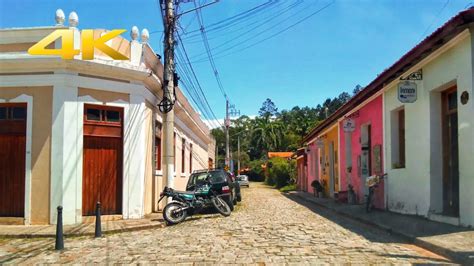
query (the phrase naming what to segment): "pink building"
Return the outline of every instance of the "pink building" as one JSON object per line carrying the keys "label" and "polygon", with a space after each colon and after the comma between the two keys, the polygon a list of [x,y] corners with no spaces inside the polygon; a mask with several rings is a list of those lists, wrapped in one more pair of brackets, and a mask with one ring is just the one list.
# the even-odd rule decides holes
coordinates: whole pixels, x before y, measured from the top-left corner
{"label": "pink building", "polygon": [[307,151],[307,172],[306,170],[307,178],[306,191],[309,192],[314,193],[314,189],[311,187],[311,183],[315,180],[319,181],[319,177],[318,158],[318,150],[314,142],[308,144]]}
{"label": "pink building", "polygon": [[[366,178],[374,174],[382,174],[383,172],[383,110],[383,97],[380,92],[360,104],[347,113],[339,120],[340,152],[340,166],[341,190],[348,190],[348,185],[351,184],[356,195],[356,201],[360,203],[365,202],[365,196],[368,192],[365,183]],[[375,206],[378,208],[384,208],[385,204],[384,199],[384,185],[382,180],[375,192]]]}

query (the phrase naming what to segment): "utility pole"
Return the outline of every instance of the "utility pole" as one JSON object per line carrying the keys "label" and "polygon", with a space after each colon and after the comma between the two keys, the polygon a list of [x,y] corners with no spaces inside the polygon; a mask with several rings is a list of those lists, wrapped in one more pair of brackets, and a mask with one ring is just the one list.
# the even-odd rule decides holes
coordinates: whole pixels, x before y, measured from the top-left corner
{"label": "utility pole", "polygon": [[225,166],[229,167],[230,163],[229,144],[229,129],[230,125],[229,108],[229,101],[230,100],[226,99],[226,112],[225,127],[226,143],[226,147],[225,152],[226,150],[225,157]]}
{"label": "utility pole", "polygon": [[240,169],[241,165],[240,164],[240,133],[238,136],[238,165],[237,172],[239,176],[240,173]]}
{"label": "utility pole", "polygon": [[214,168],[217,169],[218,167],[218,144],[219,143],[215,142],[215,153]]}
{"label": "utility pole", "polygon": [[165,11],[164,26],[165,30],[164,35],[164,70],[163,99],[159,106],[161,111],[163,112],[163,132],[164,136],[163,169],[164,177],[166,180],[166,185],[171,188],[174,188],[174,150],[174,114],[173,105],[175,101],[174,96],[174,72],[175,68],[174,63],[174,48],[175,42],[174,37],[175,27],[174,0],[160,0],[163,6],[163,1],[165,1],[164,6]]}
{"label": "utility pole", "polygon": [[230,116],[240,116],[240,111],[236,110],[235,105],[230,105],[229,102],[228,98],[226,98],[226,114],[225,125],[226,145],[226,150],[225,165],[230,168],[229,169],[229,170],[233,170],[233,163],[230,167],[231,160],[230,158],[231,156],[229,144],[229,132],[230,122],[231,124]]}

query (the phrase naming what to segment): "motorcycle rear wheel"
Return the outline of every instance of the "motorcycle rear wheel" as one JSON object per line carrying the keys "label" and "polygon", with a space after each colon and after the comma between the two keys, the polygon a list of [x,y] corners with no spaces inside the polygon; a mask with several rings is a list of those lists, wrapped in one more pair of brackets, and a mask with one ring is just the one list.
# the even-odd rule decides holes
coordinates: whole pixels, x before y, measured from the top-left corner
{"label": "motorcycle rear wheel", "polygon": [[211,200],[211,201],[213,205],[220,214],[224,216],[230,216],[231,212],[231,210],[229,206],[226,202],[225,200],[224,200],[220,197],[213,197]]}
{"label": "motorcycle rear wheel", "polygon": [[187,215],[187,211],[183,210],[177,210],[183,208],[183,205],[176,202],[171,202],[166,205],[163,211],[163,218],[164,218],[168,225],[172,225],[177,224],[181,222],[185,219]]}
{"label": "motorcycle rear wheel", "polygon": [[366,212],[369,213],[372,211],[373,205],[373,199],[374,195],[372,194],[374,194],[373,189],[372,191],[370,187],[369,189],[369,193],[367,197],[366,206]]}

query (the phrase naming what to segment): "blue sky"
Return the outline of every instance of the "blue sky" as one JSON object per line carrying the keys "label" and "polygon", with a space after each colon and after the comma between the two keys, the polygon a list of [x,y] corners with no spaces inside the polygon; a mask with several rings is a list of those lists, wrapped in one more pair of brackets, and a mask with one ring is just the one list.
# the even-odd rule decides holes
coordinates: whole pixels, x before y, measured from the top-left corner
{"label": "blue sky", "polygon": [[[285,32],[250,48],[224,57],[217,55],[220,49],[212,49],[216,55],[216,64],[225,90],[231,101],[242,114],[252,115],[257,113],[263,101],[270,97],[280,110],[300,106],[315,106],[326,98],[336,96],[343,91],[351,91],[358,84],[364,86],[430,33],[460,11],[473,3],[469,0],[401,0],[397,1],[379,0],[335,0],[331,5],[319,13]],[[46,0],[0,0],[0,28],[54,25],[54,13],[57,8],[63,9],[66,14],[74,10],[79,14],[79,28],[129,29],[135,24],[140,30],[147,27],[150,31],[162,31],[162,22],[157,2],[152,0]],[[266,10],[244,20],[224,31],[208,32],[210,46],[215,47],[229,41],[228,47],[236,44],[234,51],[267,37],[332,2],[332,0],[281,0],[267,6]],[[201,60],[204,49],[201,37],[192,37],[181,30],[185,46],[209,103],[218,117],[223,117],[225,112],[225,102],[214,77],[209,62]],[[205,26],[227,18],[263,3],[268,0],[222,0],[203,9],[202,13]],[[181,27],[188,32],[199,28],[195,13],[189,13],[181,18]],[[156,52],[162,54],[161,32],[151,34],[150,43]],[[193,3],[181,4],[182,11],[193,8]],[[252,26],[266,20],[270,21],[253,31]],[[200,0],[201,4],[211,0]],[[293,3],[293,8],[286,8]]]}

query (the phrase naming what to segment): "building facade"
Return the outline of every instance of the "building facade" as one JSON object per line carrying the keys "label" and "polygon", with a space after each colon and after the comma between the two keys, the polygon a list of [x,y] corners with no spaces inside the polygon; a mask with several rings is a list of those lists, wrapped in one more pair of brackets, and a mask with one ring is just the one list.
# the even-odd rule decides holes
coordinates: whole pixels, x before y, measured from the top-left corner
{"label": "building facade", "polygon": [[[383,97],[381,91],[360,105],[355,107],[349,112],[339,119],[340,155],[341,190],[349,190],[348,186],[351,185],[355,193],[355,201],[361,203],[365,201],[365,197],[368,193],[368,188],[366,185],[366,178],[374,174],[384,174],[383,161]],[[385,208],[384,189],[384,182],[382,181],[375,192],[375,198],[374,203],[377,208]]]}
{"label": "building facade", "polygon": [[[79,49],[81,32],[77,27],[77,15],[69,15],[69,28],[63,25],[64,17],[58,15],[56,26],[47,27],[0,29],[0,145],[6,147],[0,151],[0,222],[27,224],[55,224],[58,206],[63,206],[63,220],[65,224],[80,224],[86,217],[94,214],[96,202],[100,200],[103,214],[128,219],[140,218],[158,209],[156,202],[162,189],[166,184],[161,171],[161,132],[162,114],[156,106],[160,100],[163,68],[159,58],[148,44],[148,31],[142,31],[140,43],[136,27],[131,32],[131,41],[121,37],[114,38],[106,44],[127,56],[130,60],[116,61],[97,50],[93,60],[82,60],[80,54],[71,60],[64,60],[57,56],[32,56],[27,53],[28,48],[57,29],[71,29],[74,34],[74,48]],[[177,100],[175,104],[175,188],[183,188],[192,169],[207,168],[210,160],[214,160],[214,142],[209,130],[178,88],[176,88]],[[98,38],[104,34],[105,30],[94,30],[94,36]],[[60,48],[60,41],[56,40],[49,48]]]}
{"label": "building facade", "polygon": [[324,188],[324,195],[330,197],[334,197],[334,194],[340,190],[340,180],[339,175],[340,171],[339,164],[339,126],[336,122],[327,127],[322,127],[311,135],[307,136],[308,141],[306,153],[307,157],[307,180],[305,186],[308,191],[314,192],[311,184],[314,180],[318,180]]}
{"label": "building facade", "polygon": [[438,39],[444,44],[400,75],[407,76],[416,71],[422,72],[422,79],[415,81],[417,88],[417,100],[412,103],[403,103],[398,100],[397,83],[391,82],[384,87],[384,107],[386,150],[386,165],[388,192],[388,208],[393,211],[424,216],[433,219],[459,225],[474,225],[474,209],[471,191],[474,187],[474,111],[472,100],[466,100],[473,92],[473,57],[474,47],[472,39],[473,28],[465,25],[474,18],[473,11],[469,10],[454,18],[441,29],[457,24],[463,30],[448,37],[440,35]]}
{"label": "building facade", "polygon": [[[376,193],[376,208],[386,208],[391,211],[422,216],[430,219],[462,226],[474,226],[474,207],[470,191],[474,188],[474,110],[472,100],[474,77],[474,46],[473,37],[474,8],[459,13],[412,49],[379,75],[360,92],[311,131],[303,140],[308,149],[308,182],[312,179],[325,180],[322,167],[328,152],[326,148],[313,151],[314,147],[326,147],[320,133],[330,130],[335,123],[339,124],[338,136],[340,143],[338,164],[334,164],[341,175],[341,190],[347,190],[347,184],[352,183],[360,204],[367,192],[364,185],[366,176],[387,173],[387,177],[379,186]],[[352,134],[345,131],[349,118],[353,126]],[[318,159],[320,168],[315,167]]]}

